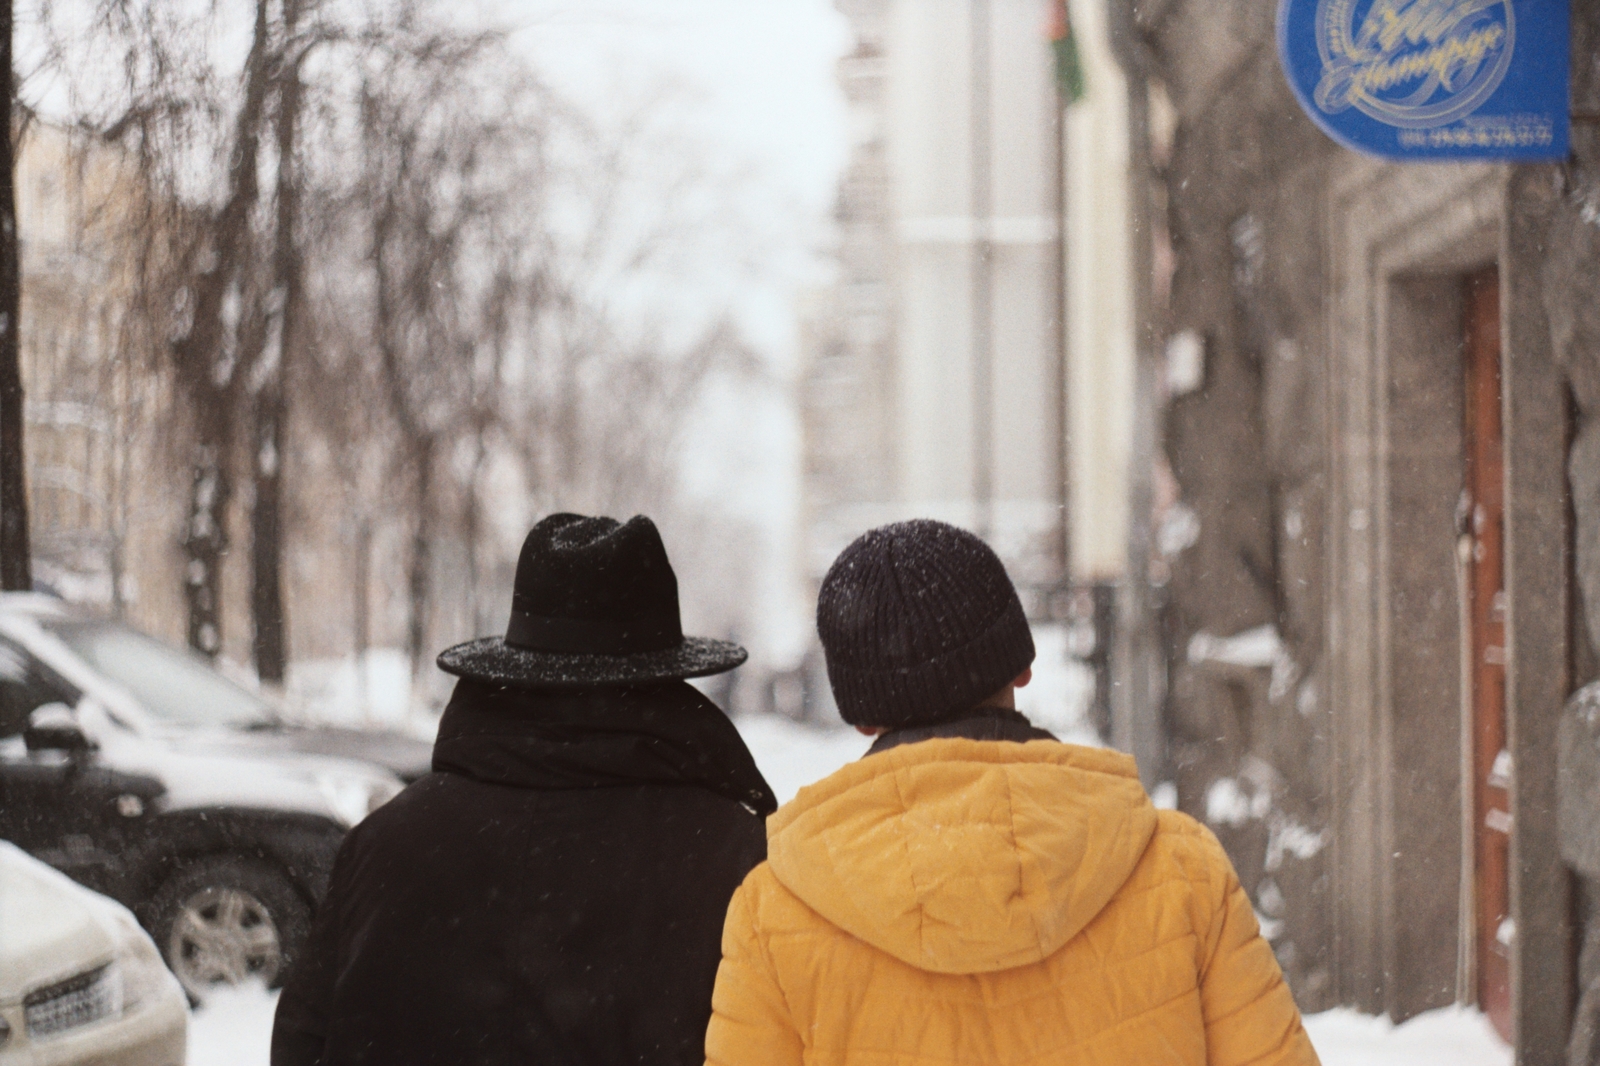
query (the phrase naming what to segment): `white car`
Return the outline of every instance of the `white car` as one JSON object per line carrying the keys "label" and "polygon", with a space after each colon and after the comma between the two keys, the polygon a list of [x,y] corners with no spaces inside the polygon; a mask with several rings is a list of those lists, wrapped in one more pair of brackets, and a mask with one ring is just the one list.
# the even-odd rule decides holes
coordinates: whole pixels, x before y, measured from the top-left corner
{"label": "white car", "polygon": [[78,884],[9,843],[0,840],[0,1066],[183,1066],[186,1054],[188,1003],[183,989],[164,963],[155,944],[125,907]]}

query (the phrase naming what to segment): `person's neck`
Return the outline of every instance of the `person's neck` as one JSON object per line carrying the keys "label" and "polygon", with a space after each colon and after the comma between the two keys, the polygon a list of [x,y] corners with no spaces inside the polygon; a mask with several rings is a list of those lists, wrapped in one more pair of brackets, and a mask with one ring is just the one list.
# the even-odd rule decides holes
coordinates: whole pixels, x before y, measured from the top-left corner
{"label": "person's neck", "polygon": [[1006,687],[981,702],[976,709],[990,708],[994,709],[1015,710],[1015,685],[1007,685]]}

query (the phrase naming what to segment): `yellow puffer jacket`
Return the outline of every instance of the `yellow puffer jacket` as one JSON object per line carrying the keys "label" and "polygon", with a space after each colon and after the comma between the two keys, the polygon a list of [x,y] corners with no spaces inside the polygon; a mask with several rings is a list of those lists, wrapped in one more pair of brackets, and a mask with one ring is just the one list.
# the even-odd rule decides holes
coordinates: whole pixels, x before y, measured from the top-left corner
{"label": "yellow puffer jacket", "polygon": [[1223,851],[1211,833],[1182,814],[1153,809],[1125,755],[1048,741],[1020,743],[943,739],[906,744],[864,758],[802,792],[768,819],[769,860],[753,870],[730,902],[706,1055],[712,1066],[785,1066],[789,1064],[1192,1064],[1196,1066],[1313,1066],[1318,1063],[1281,973]]}

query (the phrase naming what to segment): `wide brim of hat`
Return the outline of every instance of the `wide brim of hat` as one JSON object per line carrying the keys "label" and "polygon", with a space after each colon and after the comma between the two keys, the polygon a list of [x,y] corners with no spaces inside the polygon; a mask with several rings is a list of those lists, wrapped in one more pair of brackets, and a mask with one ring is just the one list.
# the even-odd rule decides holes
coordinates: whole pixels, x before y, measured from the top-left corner
{"label": "wide brim of hat", "polygon": [[643,683],[710,676],[736,668],[748,659],[748,651],[734,642],[687,636],[681,645],[667,650],[622,656],[536,651],[508,645],[501,637],[481,638],[448,648],[437,657],[437,665],[445,672],[471,680],[533,688],[582,688]]}

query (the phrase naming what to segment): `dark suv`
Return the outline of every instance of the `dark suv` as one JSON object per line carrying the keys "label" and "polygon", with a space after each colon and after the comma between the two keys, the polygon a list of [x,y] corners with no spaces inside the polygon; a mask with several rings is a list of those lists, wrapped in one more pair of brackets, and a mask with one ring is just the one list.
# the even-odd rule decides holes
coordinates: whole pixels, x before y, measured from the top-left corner
{"label": "dark suv", "polygon": [[227,679],[201,657],[169,646],[116,622],[81,613],[45,596],[0,594],[0,835],[82,883],[130,906],[148,928],[192,998],[201,999],[208,986],[257,978],[273,985],[308,932],[310,917],[345,831],[428,768],[430,746],[412,738],[347,730],[296,728],[284,723],[267,703]]}

